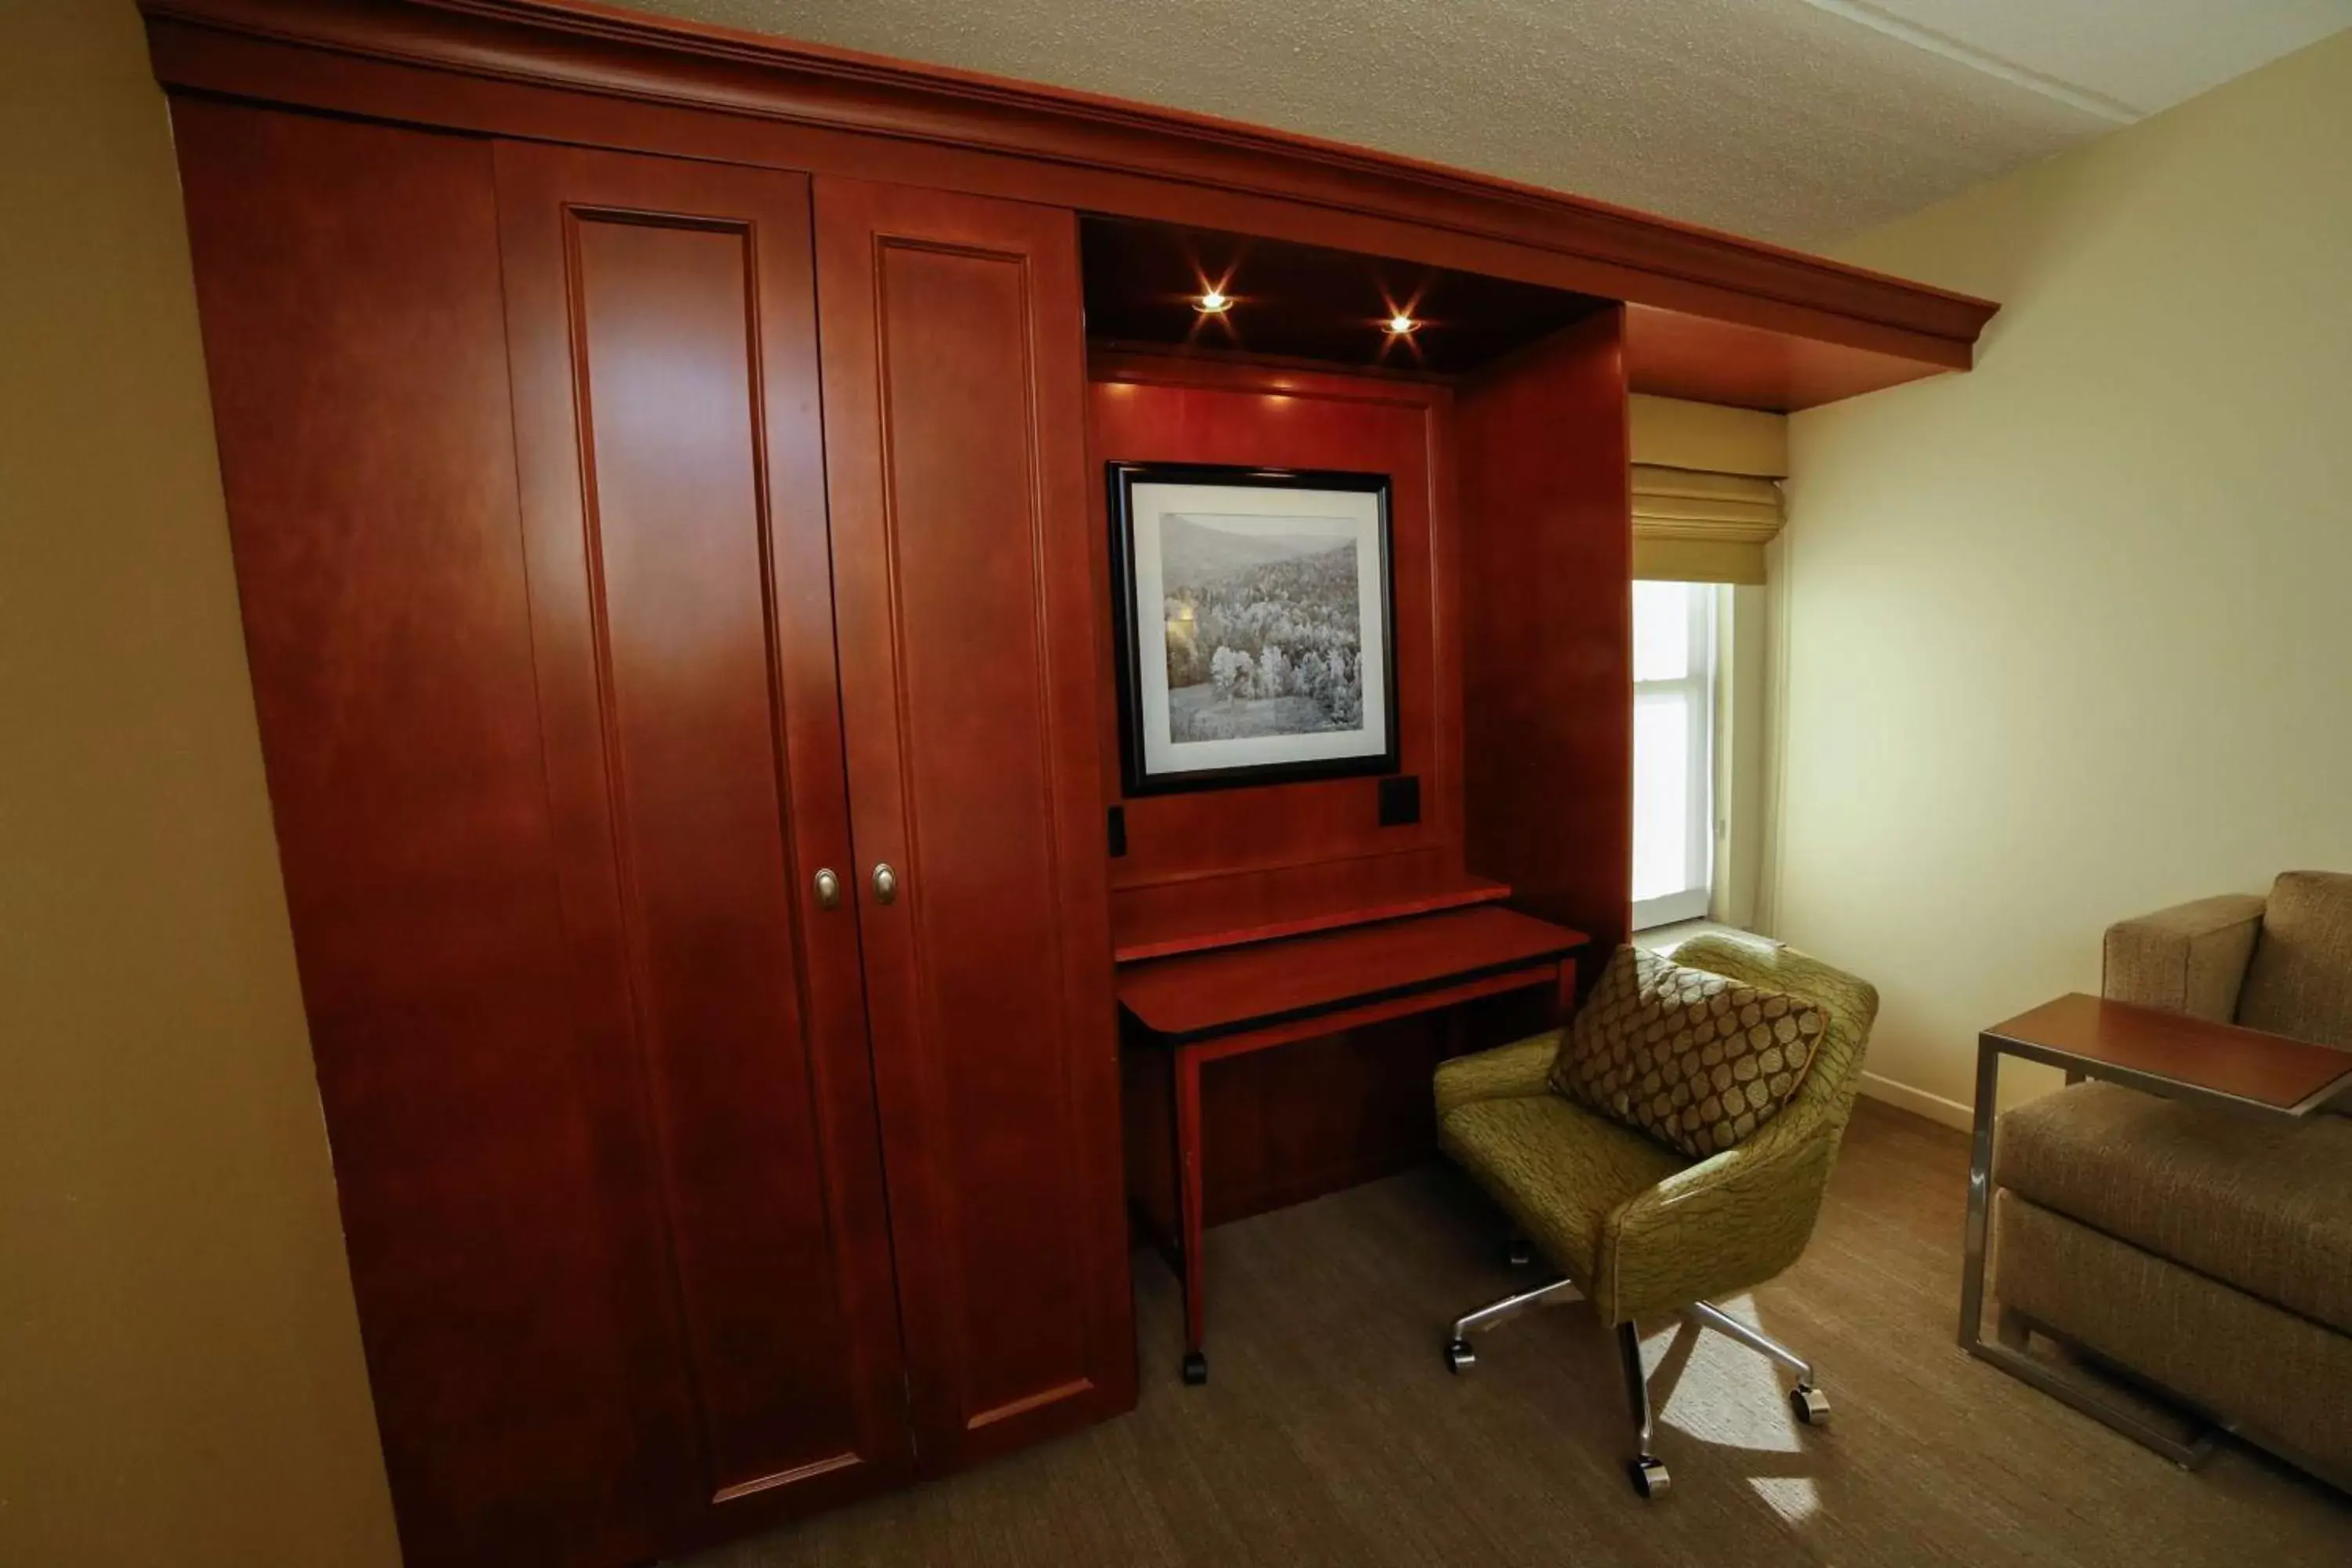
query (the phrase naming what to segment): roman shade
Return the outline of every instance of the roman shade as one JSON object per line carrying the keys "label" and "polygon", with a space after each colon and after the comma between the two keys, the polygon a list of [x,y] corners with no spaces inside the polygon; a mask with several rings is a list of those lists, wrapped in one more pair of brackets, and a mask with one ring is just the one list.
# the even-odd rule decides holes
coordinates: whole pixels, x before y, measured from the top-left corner
{"label": "roman shade", "polygon": [[1765,547],[1782,526],[1780,487],[1773,479],[1637,463],[1633,468],[1633,576],[1648,580],[1759,584],[1765,583]]}

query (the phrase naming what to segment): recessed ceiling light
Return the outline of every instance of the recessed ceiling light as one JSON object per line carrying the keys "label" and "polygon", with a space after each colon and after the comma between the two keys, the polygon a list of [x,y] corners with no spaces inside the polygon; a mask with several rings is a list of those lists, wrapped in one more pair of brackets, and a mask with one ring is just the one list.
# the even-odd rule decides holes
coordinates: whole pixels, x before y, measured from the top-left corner
{"label": "recessed ceiling light", "polygon": [[1421,323],[1413,318],[1402,312],[1398,312],[1391,317],[1385,324],[1385,330],[1392,335],[1400,336],[1408,334],[1417,330]]}
{"label": "recessed ceiling light", "polygon": [[1228,310],[1233,303],[1232,298],[1213,288],[1198,297],[1195,302],[1195,309],[1203,314],[1221,314]]}

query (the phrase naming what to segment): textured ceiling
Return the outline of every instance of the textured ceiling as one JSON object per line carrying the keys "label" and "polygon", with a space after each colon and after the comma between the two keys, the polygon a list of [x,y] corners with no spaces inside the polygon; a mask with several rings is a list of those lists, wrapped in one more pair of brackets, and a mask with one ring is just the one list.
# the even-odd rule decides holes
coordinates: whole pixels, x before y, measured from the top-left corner
{"label": "textured ceiling", "polygon": [[1822,245],[1891,219],[2209,87],[2352,23],[2352,0],[623,0],[646,11],[1118,96],[1334,139],[1565,190],[1784,244]]}

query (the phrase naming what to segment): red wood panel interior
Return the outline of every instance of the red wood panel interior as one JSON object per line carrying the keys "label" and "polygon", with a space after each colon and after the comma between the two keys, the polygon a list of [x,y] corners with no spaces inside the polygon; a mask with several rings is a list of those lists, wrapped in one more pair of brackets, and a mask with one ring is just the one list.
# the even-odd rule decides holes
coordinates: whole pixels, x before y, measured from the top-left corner
{"label": "red wood panel interior", "polygon": [[[1435,1143],[1430,1079],[1439,1062],[1464,1050],[1523,1038],[1550,1026],[1558,1014],[1558,998],[1534,987],[1471,1003],[1439,1017],[1405,1016],[1259,1053],[1209,1062],[1202,1071],[1204,1208],[1212,1225],[1276,1208],[1405,1170],[1429,1158]],[[1138,1040],[1123,1055],[1130,1195],[1149,1226],[1163,1240],[1175,1235],[1176,1213],[1171,1170],[1173,1116],[1170,1080],[1171,1053]]]}
{"label": "red wood panel interior", "polygon": [[[1460,882],[1461,808],[1450,393],[1442,386],[1392,379],[1139,355],[1097,355],[1092,400],[1094,474],[1108,461],[1177,462],[1370,471],[1391,476],[1391,544],[1401,770],[1422,778],[1423,820],[1415,826],[1381,827],[1373,777],[1126,798],[1128,855],[1111,861],[1114,927],[1120,946],[1164,942],[1199,932],[1287,922],[1321,911],[1392,901]],[[1108,801],[1119,801],[1118,709],[1111,683],[1104,682],[1099,718]],[[1098,483],[1094,493],[1105,606],[1097,621],[1108,662],[1115,586],[1108,585],[1107,500]]]}
{"label": "red wood panel interior", "polygon": [[184,100],[174,114],[250,664],[286,886],[376,1411],[404,1549],[413,1562],[605,1563],[655,1554],[672,1500],[697,1485],[696,1434],[671,1344],[657,1205],[630,1078],[610,1034],[583,1029],[556,879],[517,495],[491,147],[479,142]]}
{"label": "red wood panel interior", "polygon": [[[1391,474],[1402,768],[1423,777],[1423,822],[1412,827],[1379,827],[1375,780],[1361,779],[1125,799],[1129,855],[1111,861],[1114,930],[1122,947],[1181,943],[1402,906],[1464,889],[1453,397],[1444,385],[1377,374],[1097,351],[1094,358],[1093,449],[1100,581],[1108,585],[1107,500],[1098,476],[1110,459],[1366,469]],[[1434,1147],[1427,1084],[1433,1063],[1451,1052],[1541,1026],[1546,1015],[1521,997],[1472,1007],[1462,1020],[1406,1017],[1210,1067],[1202,1081],[1205,1207],[1214,1221],[1263,1211],[1409,1166]],[[1167,1148],[1168,1089],[1151,1066],[1128,1063],[1127,1121],[1134,1193],[1150,1209],[1165,1184],[1148,1152]],[[1116,692],[1104,682],[1099,718],[1107,801],[1119,803]],[[1108,660],[1111,623],[1108,586],[1098,621]]]}
{"label": "red wood panel interior", "polygon": [[[1131,1405],[1134,1353],[1118,1172],[1114,1020],[1096,718],[1099,608],[1084,454],[1085,384],[1074,217],[1068,213],[893,187],[818,181],[816,196],[828,453],[845,711],[874,1045],[919,1431],[927,1468],[971,1459]],[[903,893],[878,902],[865,870],[880,861],[901,873]]]}
{"label": "red wood panel interior", "polygon": [[1457,405],[1464,512],[1465,739],[1468,869],[1511,883],[1516,906],[1592,934],[1581,967],[1587,980],[1630,929],[1632,723],[1630,463],[1623,354],[1618,311],[1576,325],[1463,383]]}
{"label": "red wood panel interior", "polygon": [[877,1125],[871,1092],[854,913],[822,910],[805,891],[816,864],[847,867],[849,847],[826,564],[807,183],[795,176],[509,143],[499,162],[523,485],[553,799],[567,838],[563,871],[585,996],[625,1029],[626,1053],[640,1062],[706,1468],[698,1502],[747,1505],[757,1518],[823,1504],[905,1476],[910,1468]]}
{"label": "red wood panel interior", "polygon": [[[1191,227],[1093,216],[1082,222],[1088,331],[1099,341],[1301,358],[1336,365],[1450,374],[1465,371],[1593,312],[1606,302],[1585,295],[1495,277],[1334,248]],[[1234,301],[1223,314],[1203,315],[1193,303],[1211,286]],[[1399,311],[1419,323],[1412,332],[1394,335],[1385,329]]]}
{"label": "red wood panel interior", "polygon": [[1191,1038],[1336,1008],[1559,957],[1584,944],[1583,934],[1506,909],[1489,907],[1459,910],[1124,966],[1117,990],[1121,1005],[1148,1027],[1172,1039]]}

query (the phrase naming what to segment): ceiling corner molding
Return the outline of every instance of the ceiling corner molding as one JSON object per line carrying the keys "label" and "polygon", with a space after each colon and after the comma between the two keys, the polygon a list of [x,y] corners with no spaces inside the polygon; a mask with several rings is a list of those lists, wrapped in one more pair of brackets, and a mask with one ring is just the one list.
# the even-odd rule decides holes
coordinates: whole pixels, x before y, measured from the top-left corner
{"label": "ceiling corner molding", "polygon": [[1903,19],[1862,0],[1802,0],[1815,9],[1861,26],[1931,54],[2117,125],[2126,125],[2146,117],[2138,108],[2003,58],[1935,30]]}

